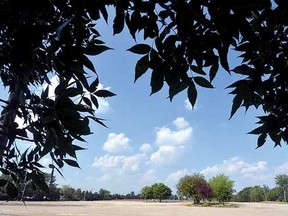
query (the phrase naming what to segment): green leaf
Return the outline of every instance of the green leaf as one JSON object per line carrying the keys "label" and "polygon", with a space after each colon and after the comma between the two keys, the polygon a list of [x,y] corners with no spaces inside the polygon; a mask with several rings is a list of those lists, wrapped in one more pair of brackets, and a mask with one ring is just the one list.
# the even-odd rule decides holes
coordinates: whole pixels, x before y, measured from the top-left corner
{"label": "green leaf", "polygon": [[197,90],[194,83],[192,81],[188,88],[187,93],[188,99],[192,107],[193,109],[196,103],[197,97]]}
{"label": "green leaf", "polygon": [[194,77],[194,80],[196,84],[202,87],[207,88],[213,88],[213,86],[209,81],[202,77],[196,76],[198,77]]}
{"label": "green leaf", "polygon": [[94,94],[99,97],[105,97],[103,98],[107,97],[111,97],[117,95],[107,90],[99,90],[94,93]]}
{"label": "green leaf", "polygon": [[136,62],[135,71],[135,77],[134,82],[136,82],[138,78],[142,76],[149,68],[149,58],[148,54],[139,59],[137,63]]}
{"label": "green leaf", "polygon": [[66,163],[70,166],[80,168],[78,164],[75,160],[67,159],[63,159],[65,163]]}
{"label": "green leaf", "polygon": [[90,55],[98,55],[104,52],[105,51],[112,49],[113,48],[106,47],[108,46],[100,45],[90,45],[92,46],[88,46],[85,51],[85,54]]}
{"label": "green leaf", "polygon": [[240,95],[236,95],[233,100],[233,102],[230,118],[229,118],[230,120],[242,104],[243,99],[242,98]]}
{"label": "green leaf", "polygon": [[128,51],[129,51],[136,54],[146,54],[150,52],[151,48],[149,45],[145,44],[138,44],[136,45],[135,45],[127,50]]}

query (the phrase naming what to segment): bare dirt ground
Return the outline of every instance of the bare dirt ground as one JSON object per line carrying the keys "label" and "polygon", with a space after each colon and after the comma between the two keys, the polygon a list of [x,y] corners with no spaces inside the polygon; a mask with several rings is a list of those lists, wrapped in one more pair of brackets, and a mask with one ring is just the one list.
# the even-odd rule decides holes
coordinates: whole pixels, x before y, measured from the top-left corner
{"label": "bare dirt ground", "polygon": [[238,208],[201,207],[192,206],[188,206],[187,203],[159,203],[136,201],[107,201],[85,202],[26,202],[26,208],[22,202],[0,202],[0,216],[53,216],[119,216],[194,216],[261,216],[288,216],[288,204],[264,203],[241,203]]}

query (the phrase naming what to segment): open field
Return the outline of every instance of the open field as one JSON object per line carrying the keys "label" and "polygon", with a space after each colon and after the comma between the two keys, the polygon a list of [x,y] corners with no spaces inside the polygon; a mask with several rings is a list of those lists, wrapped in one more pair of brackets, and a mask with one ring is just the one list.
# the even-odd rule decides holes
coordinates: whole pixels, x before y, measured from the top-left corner
{"label": "open field", "polygon": [[244,216],[275,216],[273,215],[282,216],[288,216],[288,205],[284,204],[266,203],[241,203],[238,208],[201,207],[189,206],[185,203],[148,203],[140,201],[99,201],[95,202],[26,202],[26,207],[20,202],[0,202],[0,216],[53,216],[53,215],[58,216],[113,216],[117,215],[126,216],[198,216]]}

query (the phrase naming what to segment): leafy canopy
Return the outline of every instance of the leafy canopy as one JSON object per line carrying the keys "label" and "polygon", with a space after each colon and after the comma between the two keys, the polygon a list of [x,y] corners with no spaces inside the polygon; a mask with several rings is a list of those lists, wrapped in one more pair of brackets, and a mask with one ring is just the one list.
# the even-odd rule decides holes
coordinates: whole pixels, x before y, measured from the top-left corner
{"label": "leafy canopy", "polygon": [[[84,149],[76,143],[85,141],[83,136],[91,134],[90,125],[92,120],[104,126],[102,120],[96,116],[95,111],[98,107],[98,98],[114,96],[112,92],[98,88],[99,79],[94,66],[88,57],[96,56],[110,49],[101,39],[96,24],[101,18],[108,22],[108,16],[114,16],[113,33],[119,35],[126,27],[135,41],[140,32],[145,41],[128,49],[129,51],[140,55],[135,67],[135,81],[148,71],[151,71],[151,94],[160,91],[164,85],[168,85],[170,101],[180,92],[185,91],[192,106],[196,104],[198,87],[213,88],[212,82],[221,68],[232,74],[239,74],[241,78],[228,87],[234,96],[231,113],[231,118],[239,108],[244,107],[247,111],[251,106],[264,110],[264,116],[259,116],[259,127],[249,133],[258,135],[258,148],[264,144],[268,136],[278,145],[288,140],[288,126],[287,47],[288,2],[283,0],[272,1],[244,0],[227,1],[223,0],[156,0],[152,1],[140,0],[109,0],[105,1],[47,0],[40,1],[32,0],[19,1],[8,0],[0,2],[0,76],[2,84],[9,90],[9,99],[0,99],[3,106],[0,122],[0,160],[1,172],[12,177],[13,182],[3,182],[6,188],[13,191],[18,179],[30,179],[45,189],[41,168],[40,159],[49,154],[53,161],[50,168],[59,170],[66,164],[77,168],[76,151]],[[227,57],[232,49],[237,50],[242,63],[231,70]],[[18,139],[29,141],[36,144],[26,151],[20,153],[16,143]],[[49,97],[50,80],[51,76],[57,76],[59,83],[54,92],[54,97]],[[35,87],[46,86],[40,95],[35,93]],[[24,127],[15,123],[16,116],[24,121]],[[107,7],[115,8],[115,13],[108,14]],[[92,75],[92,80],[88,79]]]}

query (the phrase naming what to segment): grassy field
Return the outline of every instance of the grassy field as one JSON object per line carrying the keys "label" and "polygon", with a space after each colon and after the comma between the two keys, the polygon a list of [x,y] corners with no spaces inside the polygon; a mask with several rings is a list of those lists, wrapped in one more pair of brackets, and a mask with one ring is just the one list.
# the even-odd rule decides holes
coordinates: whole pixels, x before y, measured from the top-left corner
{"label": "grassy field", "polygon": [[288,216],[288,205],[284,204],[268,203],[244,203],[236,204],[237,208],[202,207],[192,206],[187,203],[156,203],[151,202],[147,203],[142,201],[108,201],[86,202],[26,202],[26,206],[20,202],[0,202],[0,216],[53,216],[89,216],[87,215],[96,216],[175,216],[231,216],[269,216]]}

